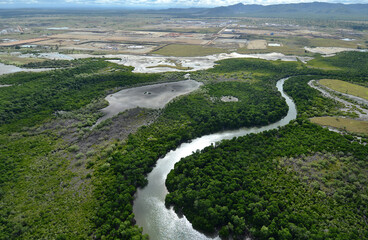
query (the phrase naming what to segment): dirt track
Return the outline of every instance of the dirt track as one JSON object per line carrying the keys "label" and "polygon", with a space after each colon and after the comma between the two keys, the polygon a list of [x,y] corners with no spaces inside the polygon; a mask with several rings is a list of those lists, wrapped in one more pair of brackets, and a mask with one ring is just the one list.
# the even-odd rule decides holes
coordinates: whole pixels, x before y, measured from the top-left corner
{"label": "dirt track", "polygon": [[[362,120],[367,121],[368,119],[368,110],[361,107],[357,104],[350,102],[340,98],[326,90],[322,88],[321,87],[315,80],[312,80],[307,84],[311,87],[321,92],[324,96],[335,100],[345,105],[346,108],[340,110],[347,111],[351,110],[349,111],[355,112],[359,116],[358,120]],[[354,96],[349,95],[349,99],[350,98],[354,99],[356,97]],[[335,93],[339,93],[338,92],[331,90],[331,92]],[[345,96],[349,94],[344,94]],[[325,89],[327,89],[331,89],[327,88]]]}

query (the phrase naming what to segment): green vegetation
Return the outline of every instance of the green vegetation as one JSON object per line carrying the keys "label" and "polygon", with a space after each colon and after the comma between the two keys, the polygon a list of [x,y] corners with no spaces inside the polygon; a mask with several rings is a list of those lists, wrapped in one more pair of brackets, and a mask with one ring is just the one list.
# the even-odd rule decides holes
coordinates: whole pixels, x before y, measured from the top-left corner
{"label": "green vegetation", "polygon": [[325,58],[327,57],[321,57],[311,61],[307,63],[312,65],[312,66],[324,68],[329,69],[336,69],[336,68],[344,70],[348,74],[361,75],[365,75],[368,71],[368,56],[366,53],[358,52],[343,52],[336,54],[336,56]]}
{"label": "green vegetation", "polygon": [[[251,85],[239,82],[225,82],[206,85],[202,91],[188,95],[169,103],[158,120],[151,125],[140,129],[135,135],[130,135],[126,143],[122,146],[117,146],[112,154],[108,157],[107,162],[95,168],[95,173],[102,182],[97,186],[96,199],[107,199],[100,202],[95,223],[97,238],[107,237],[109,239],[117,238],[122,239],[128,239],[140,236],[140,231],[136,226],[132,226],[133,221],[132,208],[133,196],[137,187],[143,187],[147,182],[145,175],[151,171],[157,159],[181,143],[202,135],[225,129],[236,128],[242,126],[264,125],[277,120],[286,114],[286,106],[281,97],[273,86],[274,82]],[[239,102],[225,103],[216,99],[229,93],[239,98]]]}
{"label": "green vegetation", "polygon": [[58,135],[50,130],[42,132],[33,130],[29,136],[27,132],[12,136],[0,135],[0,154],[1,174],[0,185],[1,189],[0,228],[0,239],[55,239],[63,235],[75,238],[88,238],[88,231],[92,226],[89,215],[93,213],[96,205],[96,200],[92,198],[91,191],[92,187],[88,180],[84,180],[85,170],[81,167],[71,167],[71,159],[74,154],[69,154],[65,149],[66,145]]}
{"label": "green vegetation", "polygon": [[102,59],[88,60],[88,59],[75,68],[60,70],[55,70],[51,72],[33,73],[17,73],[0,77],[0,82],[4,84],[12,84],[13,86],[6,89],[0,88],[0,124],[7,124],[2,128],[17,129],[26,126],[31,126],[43,120],[51,117],[54,112],[61,111],[68,111],[80,108],[88,104],[94,99],[101,97],[107,94],[106,90],[124,86],[125,87],[140,84],[145,84],[159,80],[159,75],[150,74],[133,74],[130,67],[123,67],[107,62]]}
{"label": "green vegetation", "polygon": [[85,61],[83,60],[45,60],[38,62],[39,61],[33,62],[31,62],[23,65],[22,67],[27,68],[61,68],[74,67],[79,66],[85,63]]}
{"label": "green vegetation", "polygon": [[258,59],[229,59],[225,60],[221,60],[221,64],[215,65],[215,67],[207,71],[213,73],[227,73],[248,72],[264,75],[259,78],[263,80],[268,80],[271,78],[278,79],[292,75],[297,75],[309,73],[315,73],[308,69],[300,62],[284,62],[279,60],[277,61],[269,61]]}
{"label": "green vegetation", "polygon": [[339,80],[327,79],[322,79],[318,81],[320,82],[319,83],[333,90],[343,93],[348,94],[362,98],[367,99],[368,101],[368,88],[354,84]]}
{"label": "green vegetation", "polygon": [[313,38],[309,39],[309,46],[314,47],[334,47],[351,48],[356,49],[357,47],[357,42],[355,41],[343,41],[339,39],[335,39],[319,38]]}
{"label": "green vegetation", "polygon": [[314,76],[298,76],[296,77],[292,77],[287,81],[285,82],[284,87],[285,91],[292,97],[297,106],[298,115],[306,118],[314,116],[323,116],[330,115],[328,116],[341,115],[345,115],[345,113],[339,111],[338,108],[343,106],[338,104],[334,101],[330,99],[322,97],[319,91],[312,88],[307,85],[309,81],[315,78]]}
{"label": "green vegetation", "polygon": [[319,69],[330,70],[341,70],[340,68],[336,67],[335,67],[324,61],[324,57],[320,56],[318,56],[313,59],[307,62],[308,67],[310,67]]}
{"label": "green vegetation", "polygon": [[368,135],[368,122],[364,121],[361,121],[347,118],[335,117],[316,117],[311,119],[311,122],[324,126],[328,126],[332,127],[337,128],[343,131],[346,131],[358,134],[363,134]]}
{"label": "green vegetation", "polygon": [[[250,101],[249,108],[261,99],[250,94],[261,94],[257,90],[265,92],[259,96],[268,97],[267,90],[268,83],[274,85],[276,79],[294,74],[296,75],[308,73],[321,74],[321,70],[311,70],[305,67],[300,63],[287,63],[279,61],[271,62],[254,59],[233,59],[222,61],[213,69],[196,73],[192,76],[206,83],[202,91],[181,98],[169,104],[164,110],[160,118],[153,124],[140,130],[137,134],[131,135],[125,145],[116,147],[115,151],[108,157],[108,162],[98,168],[98,179],[106,179],[101,182],[97,196],[100,199],[110,199],[106,201],[102,201],[97,215],[96,228],[98,237],[116,238],[132,238],[132,236],[140,236],[137,228],[130,225],[133,221],[131,201],[136,188],[145,185],[147,180],[143,177],[151,170],[157,158],[164,155],[169,149],[173,149],[182,142],[200,135],[226,128],[233,128],[237,126],[248,126],[267,123],[260,118],[256,117],[247,122],[247,114],[240,117],[243,101]],[[337,112],[337,107],[332,100],[321,98],[317,91],[312,89],[312,92],[304,92],[307,96],[298,102],[311,101],[299,114],[303,115],[328,113],[332,114]],[[226,82],[219,82],[225,74],[238,74],[242,72],[262,72],[261,77],[254,79],[255,84],[249,85],[248,81]],[[224,103],[216,100],[219,96],[231,94],[241,100],[236,103]],[[304,90],[308,89],[307,82],[314,76],[299,76],[286,81],[296,83],[302,78]],[[268,113],[264,118],[268,121],[272,119],[276,120],[280,112],[276,111],[274,117]],[[245,225],[244,218],[236,218],[237,224]],[[254,113],[248,116],[256,116],[260,113],[254,108]],[[250,100],[243,97],[240,92],[250,96]],[[204,222],[191,222],[196,225],[207,226],[201,224]],[[288,92],[293,98],[298,93]],[[228,160],[222,154],[218,159]],[[319,234],[320,228],[316,228],[314,234]],[[223,198],[228,198],[231,194],[227,192]],[[247,148],[253,148],[252,140]],[[317,107],[313,107],[313,103],[320,103]],[[315,128],[321,130],[314,125],[306,124]],[[303,138],[294,142],[299,144]],[[329,146],[333,149],[335,141]],[[236,230],[240,232],[245,229],[241,228]],[[251,98],[257,99],[253,104]],[[315,74],[314,78],[321,78]],[[284,145],[288,142],[287,136]],[[354,216],[355,213],[351,212],[349,214]],[[299,137],[299,132],[294,134]],[[321,145],[322,150],[326,145]],[[234,203],[234,198],[229,201]],[[295,148],[296,144],[289,148]],[[225,185],[224,190],[229,186]],[[333,73],[324,73],[328,75]],[[186,200],[182,199],[180,203]]]}
{"label": "green vegetation", "polygon": [[[182,74],[175,73],[158,75],[148,74],[132,74],[130,68],[109,63],[103,60],[86,59],[79,62],[78,66],[68,69],[37,73],[19,73],[1,76],[0,83],[11,83],[13,87],[1,88],[0,107],[1,111],[0,144],[0,194],[1,199],[0,218],[1,223],[0,232],[0,239],[29,239],[86,238],[92,234],[93,222],[91,218],[96,215],[97,199],[93,197],[92,171],[86,168],[88,162],[94,161],[96,157],[109,149],[105,140],[114,141],[104,136],[94,140],[96,144],[86,149],[86,138],[89,134],[90,128],[100,116],[98,110],[106,106],[105,102],[95,100],[123,87],[145,84],[155,82],[182,79]],[[93,132],[102,132],[103,126]],[[96,150],[100,154],[93,154]]]}
{"label": "green vegetation", "polygon": [[14,56],[10,55],[0,54],[0,62],[8,65],[12,65],[21,66],[25,64],[28,64],[36,62],[40,62],[44,61],[43,59],[27,58],[21,58]]}
{"label": "green vegetation", "polygon": [[[364,84],[368,77],[358,70],[362,65],[336,71],[309,68],[301,62],[268,61],[256,59],[232,59],[220,61],[213,69],[191,73],[191,77],[205,83],[199,90],[176,99],[160,111],[134,110],[137,115],[130,120],[145,125],[143,118],[156,121],[122,137],[110,138],[111,130],[119,121],[109,119],[91,131],[91,127],[100,115],[97,110],[107,105],[101,98],[122,88],[158,82],[181,80],[184,73],[133,74],[130,67],[119,66],[99,58],[74,61],[70,68],[38,73],[18,73],[0,77],[0,83],[14,85],[0,90],[0,199],[0,239],[86,239],[146,239],[139,227],[134,225],[132,203],[136,189],[148,183],[145,176],[150,172],[158,159],[181,143],[202,135],[226,129],[262,125],[279,120],[287,111],[285,102],[275,88],[275,80],[294,75],[285,84],[285,90],[296,102],[300,119],[282,129],[224,142],[215,148],[207,148],[203,154],[197,153],[176,166],[177,176],[189,175],[179,183],[198,182],[175,189],[176,173],[171,173],[167,183],[173,195],[169,195],[167,203],[184,212],[197,228],[207,231],[219,230],[222,237],[229,235],[241,236],[247,233],[259,238],[304,239],[321,237],[339,239],[365,238],[367,233],[362,216],[367,215],[365,182],[367,147],[356,143],[353,136],[332,133],[308,122],[308,117],[341,114],[335,102],[324,98],[307,84],[310,79],[332,78],[347,80]],[[365,57],[355,53],[335,56],[331,64],[338,65],[342,58]],[[293,159],[300,159],[303,163],[292,169],[284,166]],[[221,102],[221,96],[235,96],[239,102]],[[316,160],[318,164],[309,164],[311,158],[316,155],[321,156]],[[331,179],[346,173],[336,184]],[[197,202],[193,197],[194,193],[201,197]],[[185,187],[193,188],[192,192],[186,192]],[[331,158],[337,157],[335,166]],[[53,62],[49,64],[65,64],[62,62]],[[297,173],[302,168],[307,170],[302,173]],[[211,218],[197,217],[202,214]],[[194,206],[202,212],[193,211]],[[316,172],[315,178],[309,176]],[[157,114],[150,118],[148,114]]]}
{"label": "green vegetation", "polygon": [[[109,236],[131,237],[140,235],[140,230],[132,225],[131,201],[136,188],[145,184],[144,175],[149,172],[157,158],[184,141],[203,134],[223,129],[266,124],[276,120],[286,113],[285,104],[273,86],[274,82],[252,85],[240,82],[229,82],[208,84],[203,90],[173,102],[169,105],[156,124],[141,129],[137,135],[131,135],[126,144],[108,148],[96,155],[79,147],[78,141],[66,142],[61,137],[76,138],[67,133],[76,127],[81,132],[87,131],[99,115],[86,113],[73,113],[69,111],[82,107],[96,97],[106,95],[108,89],[169,79],[174,80],[183,75],[177,73],[159,74],[132,74],[129,68],[116,66],[101,60],[86,59],[75,68],[41,73],[20,73],[3,76],[1,82],[15,85],[4,90],[2,97],[2,147],[1,151],[2,161],[2,200],[5,204],[1,211],[3,225],[1,238],[50,238],[64,237],[69,238],[84,238],[93,234],[98,237]],[[219,96],[231,94],[240,99],[238,103],[226,103],[219,101]],[[70,118],[81,119],[62,130],[63,126],[55,123],[59,119]],[[102,199],[115,199],[117,196],[120,200],[113,201],[119,205],[110,206]],[[36,206],[43,206],[47,211],[36,210]],[[129,154],[121,158],[122,148]],[[30,199],[30,204],[24,204],[25,198]],[[36,109],[24,107],[37,105]],[[27,211],[25,218],[18,218]],[[99,109],[90,108],[94,113]],[[50,119],[53,127],[48,126]],[[30,157],[24,159],[25,153]],[[35,192],[34,196],[27,191]],[[53,197],[38,197],[44,195]],[[115,212],[120,212],[116,218]],[[76,190],[81,194],[74,194]],[[79,190],[74,186],[80,186]]]}
{"label": "green vegetation", "polygon": [[[294,100],[297,106],[299,119],[279,130],[274,130],[256,135],[252,134],[241,138],[223,142],[215,147],[209,147],[180,161],[169,175],[166,182],[169,192],[166,199],[166,205],[173,205],[176,211],[185,215],[196,229],[209,233],[219,231],[220,236],[226,239],[230,236],[241,239],[247,234],[258,239],[351,239],[366,238],[368,234],[366,225],[363,220],[368,210],[364,206],[368,192],[364,185],[367,180],[365,176],[368,169],[367,160],[368,148],[357,143],[351,135],[342,136],[310,123],[305,117],[341,114],[335,102],[330,99],[323,98],[318,91],[308,87],[307,83],[312,79],[322,78],[318,76],[296,76],[285,82],[284,89]],[[235,71],[240,70],[240,60],[236,60],[229,65],[223,64],[209,71],[221,70],[226,66]],[[351,71],[350,79],[359,82],[363,81],[356,65]],[[253,65],[243,64],[244,69],[253,68]],[[264,66],[265,63],[254,61],[254,65]],[[326,152],[319,158],[315,157],[320,152]],[[341,71],[336,74],[342,77],[346,74]],[[340,60],[335,58],[333,62],[336,66]],[[266,69],[276,69],[278,65],[274,65]],[[330,76],[334,72],[325,72]],[[288,70],[287,65],[283,69]]]}
{"label": "green vegetation", "polygon": [[[336,103],[332,100],[321,97],[318,92],[306,84],[317,76],[299,76],[291,78],[285,82],[284,89],[294,100],[297,106],[299,119],[279,130],[274,130],[256,135],[252,134],[241,138],[223,142],[215,147],[209,147],[180,161],[169,175],[166,182],[169,192],[166,199],[166,205],[173,205],[177,212],[184,213],[196,229],[209,233],[219,231],[220,236],[225,239],[231,236],[241,239],[247,234],[259,239],[321,239],[325,238],[344,239],[365,238],[368,233],[363,220],[368,208],[362,207],[368,192],[363,186],[367,180],[364,173],[368,170],[367,159],[368,148],[355,142],[353,137],[349,135],[343,136],[318,127],[303,119],[308,116],[338,114]],[[323,151],[329,156],[337,156],[337,160],[325,157],[317,159],[313,156]],[[349,168],[358,171],[349,173],[349,177],[344,177]],[[359,175],[357,182],[348,180]]]}
{"label": "green vegetation", "polygon": [[354,72],[356,74],[364,74],[368,72],[368,56],[366,53],[356,52],[343,52],[339,53],[335,56],[327,58],[324,58],[323,62],[324,62],[331,65],[335,67],[338,67],[350,72]]}
{"label": "green vegetation", "polygon": [[[352,143],[342,136],[302,120],[298,120],[279,130],[275,130],[255,135],[255,134],[228,141],[224,141],[216,147],[208,147],[200,153],[195,153],[176,164],[174,169],[168,176],[166,184],[170,193],[166,198],[166,205],[174,205],[175,210],[184,214],[192,223],[194,228],[210,233],[219,230],[220,236],[226,239],[231,235],[238,239],[243,239],[244,234],[248,234],[259,239],[362,239],[367,237],[368,233],[364,218],[368,210],[365,206],[368,192],[365,186],[367,179],[364,173],[368,170],[367,160],[368,148],[357,143]],[[300,176],[293,171],[289,171],[277,160],[281,157],[296,158],[303,156],[310,156],[322,151],[326,151],[344,158],[333,161],[325,158],[323,163],[314,160],[316,174],[332,169],[319,179],[335,190],[329,191],[318,185],[318,179],[314,181],[315,177],[306,174],[311,180],[306,183],[302,181]],[[347,170],[350,177],[344,177]],[[299,163],[294,159],[291,164]],[[338,181],[333,182],[336,176]],[[338,161],[343,162],[340,166]]]}

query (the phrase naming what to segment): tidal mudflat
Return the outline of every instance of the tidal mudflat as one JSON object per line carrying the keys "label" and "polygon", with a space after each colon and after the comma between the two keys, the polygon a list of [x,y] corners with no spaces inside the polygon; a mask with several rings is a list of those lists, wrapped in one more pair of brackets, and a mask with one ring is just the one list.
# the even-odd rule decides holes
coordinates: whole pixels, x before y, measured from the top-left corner
{"label": "tidal mudflat", "polygon": [[102,121],[112,117],[123,111],[134,108],[138,107],[155,109],[162,108],[169,102],[176,97],[185,94],[189,93],[199,88],[203,84],[193,80],[185,80],[185,81],[166,83],[157,84],[145,86],[126,89],[120,91],[110,95],[105,98],[109,103],[109,106],[101,110],[105,114],[102,118],[98,120],[96,124],[100,123]]}
{"label": "tidal mudflat", "polygon": [[8,74],[13,73],[24,71],[29,72],[38,72],[50,70],[51,69],[28,69],[22,68],[12,65],[8,65],[1,63],[0,64],[0,75]]}

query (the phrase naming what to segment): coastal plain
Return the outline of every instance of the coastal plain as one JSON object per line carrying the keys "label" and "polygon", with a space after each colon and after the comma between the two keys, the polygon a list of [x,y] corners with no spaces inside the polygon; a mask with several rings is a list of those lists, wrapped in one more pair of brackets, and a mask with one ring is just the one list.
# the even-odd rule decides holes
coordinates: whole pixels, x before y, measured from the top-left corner
{"label": "coastal plain", "polygon": [[[365,239],[368,235],[366,217],[368,213],[368,134],[367,130],[368,112],[366,90],[368,86],[368,23],[365,15],[331,14],[331,6],[337,14],[343,6],[328,5],[327,16],[322,3],[311,3],[319,14],[300,17],[291,12],[285,16],[274,15],[275,11],[257,16],[252,13],[238,14],[241,9],[251,7],[243,4],[211,9],[191,9],[143,10],[95,9],[75,11],[60,9],[0,9],[0,147],[0,239],[161,239],[168,235],[172,239],[196,238],[206,239]],[[152,219],[143,214],[147,205],[151,210],[160,209]],[[152,183],[159,183],[160,187],[151,189]],[[159,193],[158,207],[155,199]],[[165,219],[158,212],[165,212]]]}

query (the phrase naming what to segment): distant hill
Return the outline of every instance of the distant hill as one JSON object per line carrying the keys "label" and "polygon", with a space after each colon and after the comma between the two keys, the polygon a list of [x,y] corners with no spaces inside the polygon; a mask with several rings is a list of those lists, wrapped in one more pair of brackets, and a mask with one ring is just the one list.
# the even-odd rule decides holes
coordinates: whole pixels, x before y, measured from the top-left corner
{"label": "distant hill", "polygon": [[132,13],[155,14],[165,14],[177,17],[190,17],[194,18],[207,17],[259,17],[284,18],[327,19],[338,20],[336,19],[347,20],[368,20],[368,4],[348,4],[334,3],[312,2],[310,3],[280,4],[263,6],[265,5],[247,4],[239,3],[234,5],[211,8],[173,8],[157,10],[153,9],[131,9],[120,7],[112,7],[107,6],[103,8],[94,6],[85,6],[83,7],[71,6],[67,8],[60,7],[48,8],[6,8],[0,9],[0,18],[14,17],[38,14],[40,15],[49,14],[55,15],[62,14],[98,15],[119,15]]}
{"label": "distant hill", "polygon": [[173,13],[178,14],[178,13],[200,17],[214,17],[218,16],[225,17],[242,17],[246,16],[253,17],[270,17],[311,18],[334,19],[345,19],[368,20],[368,4],[351,4],[331,3],[313,2],[311,3],[283,4],[263,6],[265,5],[247,5],[240,3],[234,5],[211,8],[170,9],[164,10],[167,13]]}

